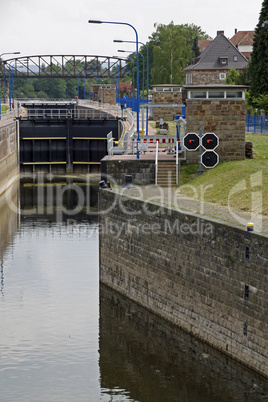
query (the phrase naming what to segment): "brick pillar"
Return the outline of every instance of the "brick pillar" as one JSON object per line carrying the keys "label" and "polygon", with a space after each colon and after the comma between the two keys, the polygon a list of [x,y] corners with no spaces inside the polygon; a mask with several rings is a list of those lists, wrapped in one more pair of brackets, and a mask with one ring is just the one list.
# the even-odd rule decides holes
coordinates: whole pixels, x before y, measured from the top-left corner
{"label": "brick pillar", "polygon": [[[214,132],[219,138],[220,143],[217,152],[220,157],[220,161],[224,161],[241,160],[245,159],[245,128],[246,104],[244,99],[234,100],[229,99],[215,100],[187,99],[187,106],[186,110],[187,116],[187,123],[186,132],[192,132],[199,133],[199,126],[203,125],[203,133],[210,132]],[[191,163],[198,162],[198,151],[193,152],[187,152],[187,161]]]}

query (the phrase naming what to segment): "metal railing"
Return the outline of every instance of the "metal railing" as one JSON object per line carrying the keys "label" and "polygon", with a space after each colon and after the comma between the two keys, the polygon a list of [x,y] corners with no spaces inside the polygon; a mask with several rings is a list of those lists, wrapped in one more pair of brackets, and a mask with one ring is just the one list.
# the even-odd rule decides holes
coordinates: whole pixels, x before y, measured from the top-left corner
{"label": "metal railing", "polygon": [[23,115],[24,111],[19,105],[17,102],[15,102],[14,109],[8,110],[4,112],[1,113],[0,123],[7,123],[13,120],[14,120],[21,115]]}
{"label": "metal railing", "polygon": [[128,129],[123,131],[121,136],[118,142],[118,146],[114,146],[114,138],[113,138],[111,133],[110,132],[107,136],[107,147],[108,157],[110,157],[114,155],[115,154],[125,154],[132,153],[132,142],[134,135],[134,117],[131,111],[127,110],[126,111],[126,121],[129,126],[129,128]]}
{"label": "metal railing", "polygon": [[73,109],[56,109],[51,108],[51,109],[28,108],[22,118],[31,119],[66,119],[70,118],[80,120],[88,120],[86,119],[100,120],[107,119],[112,120],[116,120],[119,116],[112,114],[112,113],[102,109],[93,109],[95,108],[81,109],[77,108]]}
{"label": "metal railing", "polygon": [[249,132],[254,132],[264,134],[268,134],[268,116],[252,115],[247,115],[246,118],[246,132],[251,133]]}

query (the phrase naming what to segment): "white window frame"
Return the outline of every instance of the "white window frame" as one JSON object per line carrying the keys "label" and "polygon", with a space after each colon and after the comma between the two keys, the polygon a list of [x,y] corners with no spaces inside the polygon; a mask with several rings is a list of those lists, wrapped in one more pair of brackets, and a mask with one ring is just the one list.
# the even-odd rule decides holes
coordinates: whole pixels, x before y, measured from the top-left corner
{"label": "white window frame", "polygon": [[226,73],[220,73],[219,76],[220,81],[221,80],[225,80],[226,78]]}

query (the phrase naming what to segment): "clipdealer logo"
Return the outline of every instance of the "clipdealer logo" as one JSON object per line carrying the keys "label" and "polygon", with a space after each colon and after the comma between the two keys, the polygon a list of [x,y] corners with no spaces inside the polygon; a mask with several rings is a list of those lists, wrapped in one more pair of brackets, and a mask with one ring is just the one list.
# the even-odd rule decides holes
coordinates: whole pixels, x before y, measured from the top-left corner
{"label": "clipdealer logo", "polygon": [[157,222],[139,222],[136,218],[130,219],[124,222],[117,222],[105,216],[102,219],[99,223],[99,233],[112,236],[119,239],[122,235],[129,236],[135,235],[139,236],[158,235],[164,234],[177,235],[193,235],[208,236],[213,234],[213,225],[198,218],[193,221],[187,220],[185,221],[178,219],[173,220],[169,219],[164,219],[161,223]]}
{"label": "clipdealer logo", "polygon": [[228,208],[230,213],[240,225],[246,226],[249,219],[242,216],[237,213],[232,206],[232,197],[242,192],[247,191],[250,199],[250,220],[254,223],[255,229],[262,232],[263,224],[262,214],[263,212],[263,194],[262,190],[263,184],[263,176],[262,171],[260,171],[251,175],[250,176],[249,187],[245,179],[240,180],[231,190],[228,195]]}

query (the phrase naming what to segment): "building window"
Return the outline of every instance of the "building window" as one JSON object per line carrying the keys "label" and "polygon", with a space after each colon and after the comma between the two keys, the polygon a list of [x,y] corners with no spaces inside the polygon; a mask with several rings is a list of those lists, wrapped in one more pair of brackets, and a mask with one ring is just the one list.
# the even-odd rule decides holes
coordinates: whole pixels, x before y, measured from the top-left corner
{"label": "building window", "polygon": [[239,98],[243,99],[243,92],[241,91],[227,91],[226,94],[226,98]]}
{"label": "building window", "polygon": [[190,73],[186,74],[186,84],[192,84],[192,74],[188,74]]}
{"label": "building window", "polygon": [[219,57],[219,64],[223,66],[223,65],[227,65],[228,63],[228,57],[224,56],[226,57]]}
{"label": "building window", "polygon": [[238,61],[238,58],[235,54],[233,57],[233,61],[236,62]]}
{"label": "building window", "polygon": [[194,91],[190,90],[192,91],[188,91],[188,95],[187,98],[190,99],[245,99],[245,92],[243,91],[231,90],[233,91],[221,91],[217,90],[203,91]]}
{"label": "building window", "polygon": [[220,73],[219,78],[221,80],[225,80],[226,78],[226,73]]}
{"label": "building window", "polygon": [[205,91],[191,91],[189,95],[189,99],[206,99],[207,97],[207,92]]}
{"label": "building window", "polygon": [[153,92],[181,92],[181,87],[157,87],[153,89]]}
{"label": "building window", "polygon": [[223,91],[209,91],[208,96],[208,98],[212,99],[214,98],[218,98],[216,99],[220,98],[220,99],[225,97],[225,92]]}

